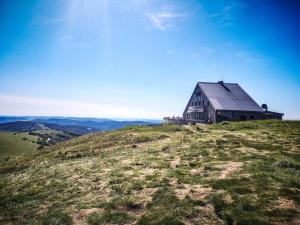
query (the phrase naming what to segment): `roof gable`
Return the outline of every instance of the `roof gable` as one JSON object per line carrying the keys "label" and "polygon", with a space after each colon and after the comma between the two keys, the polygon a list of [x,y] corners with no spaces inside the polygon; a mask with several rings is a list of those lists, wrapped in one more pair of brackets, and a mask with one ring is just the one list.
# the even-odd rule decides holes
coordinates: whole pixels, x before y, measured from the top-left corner
{"label": "roof gable", "polygon": [[238,84],[232,83],[221,83],[223,82],[214,83],[198,82],[198,85],[204,93],[213,106],[215,110],[223,110],[246,111],[254,111],[263,112],[263,109],[244,91]]}

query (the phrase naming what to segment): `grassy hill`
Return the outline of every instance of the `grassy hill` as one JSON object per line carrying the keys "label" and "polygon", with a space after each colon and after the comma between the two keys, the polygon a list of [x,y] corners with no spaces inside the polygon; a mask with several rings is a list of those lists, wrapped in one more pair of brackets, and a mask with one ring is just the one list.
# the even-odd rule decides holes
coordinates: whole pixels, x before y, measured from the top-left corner
{"label": "grassy hill", "polygon": [[170,125],[130,127],[115,131],[90,134],[57,144],[38,152],[33,156],[20,157],[0,164],[0,224],[132,224],[143,225],[222,224],[300,224],[300,122],[284,121],[251,121],[253,122],[225,123],[207,126],[176,126]]}
{"label": "grassy hill", "polygon": [[89,126],[68,125],[64,125],[51,123],[47,123],[32,121],[16,121],[14,122],[1,123],[0,126],[0,131],[22,132],[34,131],[45,130],[52,130],[59,131],[76,135],[77,136],[97,131],[99,131],[98,129],[87,127]]}
{"label": "grassy hill", "polygon": [[78,136],[97,131],[99,131],[98,129],[92,128],[86,126],[70,125],[65,125],[49,123],[45,123],[33,121],[12,121],[14,122],[0,123],[0,160],[6,157],[17,156],[21,154],[25,154],[36,151],[38,148],[42,148],[45,146],[52,145],[62,141],[65,141]]}
{"label": "grassy hill", "polygon": [[[5,135],[0,133],[0,160],[6,159],[7,157],[16,156],[37,150],[53,144],[71,139],[79,136],[98,131],[115,129],[132,125],[147,125],[155,123],[144,121],[116,121],[105,119],[81,118],[77,118],[35,117],[0,117],[0,132],[5,133]],[[1,123],[1,122],[9,120],[15,120],[17,119],[24,119],[24,121],[12,121]],[[27,142],[21,139],[26,135]],[[13,134],[17,132],[21,134],[14,136]],[[34,141],[30,142],[32,138]],[[12,132],[10,136],[9,132]],[[33,119],[35,120],[28,120]]]}
{"label": "grassy hill", "polygon": [[19,133],[7,132],[0,132],[0,159],[2,159],[8,157],[16,156],[18,155],[32,153],[36,150],[39,145],[37,143],[37,136],[30,135],[26,132]]}

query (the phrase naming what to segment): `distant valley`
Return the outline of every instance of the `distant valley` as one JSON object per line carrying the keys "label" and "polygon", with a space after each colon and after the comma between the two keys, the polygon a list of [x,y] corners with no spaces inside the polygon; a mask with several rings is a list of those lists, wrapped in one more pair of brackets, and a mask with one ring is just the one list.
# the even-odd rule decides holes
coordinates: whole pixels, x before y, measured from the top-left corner
{"label": "distant valley", "polygon": [[59,142],[66,141],[73,138],[90,133],[101,131],[105,131],[117,129],[133,125],[148,125],[161,123],[158,121],[144,121],[140,120],[128,121],[123,121],[107,119],[89,118],[63,117],[34,117],[28,116],[20,117],[2,116],[0,119],[0,159],[1,159],[13,156],[17,156],[24,153],[25,154],[36,151],[38,149],[42,149],[46,146],[50,146]]}

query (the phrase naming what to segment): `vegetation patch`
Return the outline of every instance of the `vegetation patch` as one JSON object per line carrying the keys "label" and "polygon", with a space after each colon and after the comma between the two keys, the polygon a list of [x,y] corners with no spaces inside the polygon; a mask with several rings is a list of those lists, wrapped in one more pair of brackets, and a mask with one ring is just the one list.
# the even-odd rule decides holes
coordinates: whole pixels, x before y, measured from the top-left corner
{"label": "vegetation patch", "polygon": [[89,224],[94,225],[107,224],[107,223],[111,224],[115,224],[120,225],[127,224],[133,220],[133,217],[127,214],[127,213],[116,211],[108,211],[101,214],[94,213],[89,216],[88,216],[87,220]]}
{"label": "vegetation patch", "polygon": [[300,138],[300,121],[247,121],[245,122],[228,122],[203,126],[160,125],[156,126],[134,126],[110,132],[102,132],[86,135],[50,146],[40,151],[14,158],[3,159],[0,165],[0,224],[128,224],[151,225],[176,224],[180,225],[221,224],[297,224],[300,210]]}
{"label": "vegetation patch", "polygon": [[42,219],[42,224],[45,225],[69,225],[73,224],[72,219],[70,216],[63,212],[59,210],[54,210],[56,211],[51,211],[46,214]]}

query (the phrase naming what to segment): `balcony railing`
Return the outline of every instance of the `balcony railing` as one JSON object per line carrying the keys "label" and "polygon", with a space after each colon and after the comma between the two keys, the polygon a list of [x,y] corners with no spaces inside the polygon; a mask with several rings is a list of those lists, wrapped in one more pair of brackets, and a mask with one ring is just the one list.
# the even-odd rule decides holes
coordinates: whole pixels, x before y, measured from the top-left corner
{"label": "balcony railing", "polygon": [[188,109],[188,113],[195,112],[203,112],[204,110],[202,106],[189,106]]}

